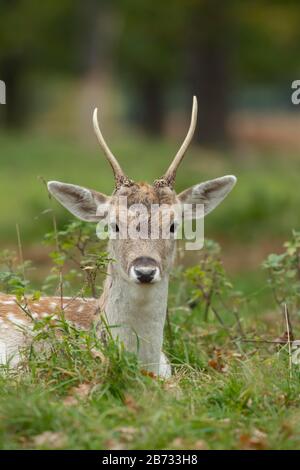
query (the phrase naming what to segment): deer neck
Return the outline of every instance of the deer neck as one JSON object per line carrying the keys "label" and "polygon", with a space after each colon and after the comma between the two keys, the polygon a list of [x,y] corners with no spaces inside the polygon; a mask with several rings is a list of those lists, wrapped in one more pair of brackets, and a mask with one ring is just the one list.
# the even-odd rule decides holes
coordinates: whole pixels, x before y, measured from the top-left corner
{"label": "deer neck", "polygon": [[163,332],[167,309],[168,287],[169,279],[167,274],[160,282],[152,284],[142,285],[131,282],[121,276],[116,269],[114,265],[110,264],[108,271],[108,276],[106,280],[102,308],[105,312],[108,324],[111,328],[111,333],[114,339],[118,339],[125,347],[129,351],[137,353],[139,361],[143,368],[156,374],[159,372],[159,364],[163,341]]}

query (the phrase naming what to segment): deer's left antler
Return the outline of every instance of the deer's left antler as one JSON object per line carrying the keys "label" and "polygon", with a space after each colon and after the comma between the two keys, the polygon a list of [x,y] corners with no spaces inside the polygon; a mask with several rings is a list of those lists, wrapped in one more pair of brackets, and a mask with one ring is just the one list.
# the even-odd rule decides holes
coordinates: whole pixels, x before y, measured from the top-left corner
{"label": "deer's left antler", "polygon": [[193,102],[191,118],[190,126],[187,134],[181,146],[168,169],[162,178],[154,182],[154,186],[168,186],[172,187],[175,181],[177,169],[181,162],[189,146],[194,134],[196,126],[197,120],[197,112],[198,108],[196,95],[193,98]]}

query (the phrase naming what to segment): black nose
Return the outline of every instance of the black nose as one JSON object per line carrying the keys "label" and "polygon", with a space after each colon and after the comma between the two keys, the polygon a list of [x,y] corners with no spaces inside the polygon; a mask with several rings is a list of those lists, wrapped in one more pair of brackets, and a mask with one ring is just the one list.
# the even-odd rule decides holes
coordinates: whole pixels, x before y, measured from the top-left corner
{"label": "black nose", "polygon": [[145,257],[141,257],[137,259],[136,258],[134,265],[134,271],[137,278],[139,282],[144,283],[149,283],[153,280],[157,270],[158,269],[156,263],[152,258]]}
{"label": "black nose", "polygon": [[137,279],[142,283],[150,283],[154,278],[156,272],[156,268],[150,267],[146,267],[142,266],[140,267],[135,267],[134,269]]}

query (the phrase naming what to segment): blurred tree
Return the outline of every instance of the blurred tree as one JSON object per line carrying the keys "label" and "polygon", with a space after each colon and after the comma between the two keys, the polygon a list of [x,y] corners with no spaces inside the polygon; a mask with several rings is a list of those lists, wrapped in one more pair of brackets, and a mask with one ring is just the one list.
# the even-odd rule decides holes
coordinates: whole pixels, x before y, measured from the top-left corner
{"label": "blurred tree", "polygon": [[179,86],[198,96],[200,105],[199,121],[201,130],[198,138],[203,143],[218,143],[226,141],[226,122],[228,107],[231,41],[230,28],[230,18],[231,12],[230,3],[222,3],[217,0],[167,0],[158,7],[152,0],[123,0],[118,3],[118,9],[122,24],[119,42],[119,68],[122,75],[126,78],[136,102],[135,120],[150,134],[162,133],[165,116],[165,97],[168,92]]}
{"label": "blurred tree", "polygon": [[112,60],[112,53],[111,49],[114,38],[114,30],[115,28],[112,4],[109,0],[86,0],[83,2],[79,0],[78,12],[80,20],[80,26],[77,30],[77,38],[76,42],[77,58],[81,73],[85,74],[94,73],[98,74],[100,70],[109,68]]}
{"label": "blurred tree", "polygon": [[[283,89],[284,102],[290,103],[289,95],[291,82],[300,75],[300,56],[299,52],[300,30],[300,4],[298,0],[229,0],[225,3],[217,0],[187,0],[185,20],[187,33],[184,47],[187,52],[187,79],[190,89],[198,95],[200,104],[198,140],[208,144],[224,143],[227,139],[227,119],[232,103],[233,90],[245,90],[259,86],[264,86],[278,95]],[[265,106],[272,106],[266,97]]]}
{"label": "blurred tree", "polygon": [[216,0],[167,0],[158,6],[150,0],[116,0],[116,8],[121,23],[119,43],[119,66],[120,76],[125,77],[137,104],[136,120],[147,132],[156,134],[162,132],[165,115],[165,98],[169,90],[184,89],[199,97],[199,130],[197,135],[200,142],[206,144],[221,144],[227,141],[227,123],[228,113],[232,104],[231,99],[233,90],[264,83],[271,87],[286,80],[285,87],[289,92],[290,80],[297,78],[300,62],[299,48],[300,30],[300,5],[298,0],[230,0],[223,2]]}
{"label": "blurred tree", "polygon": [[28,80],[34,69],[38,72],[51,66],[58,68],[62,63],[62,58],[67,56],[63,53],[68,42],[68,24],[64,25],[60,19],[67,18],[72,2],[68,0],[63,0],[59,2],[54,2],[47,0],[39,3],[33,0],[1,0],[1,17],[0,40],[1,44],[0,55],[0,62],[1,78],[6,82],[7,94],[7,104],[2,111],[4,126],[11,127],[22,125],[26,122],[26,113],[33,96],[33,91]]}
{"label": "blurred tree", "polygon": [[0,34],[0,69],[1,79],[6,82],[7,96],[7,105],[1,108],[4,125],[8,127],[20,126],[25,124],[29,106],[31,110],[34,99],[34,92],[31,78],[35,75],[39,76],[49,74],[68,73],[75,74],[82,73],[97,61],[95,49],[96,40],[95,35],[98,13],[98,7],[105,1],[89,0],[82,2],[78,0],[44,0],[40,2],[33,0],[0,0],[1,21]]}
{"label": "blurred tree", "polygon": [[226,122],[228,107],[230,68],[231,36],[230,32],[231,22],[231,4],[214,0],[167,0],[158,7],[152,0],[121,0],[118,5],[122,23],[119,52],[121,73],[125,76],[136,100],[138,109],[135,115],[136,121],[149,133],[157,134],[162,132],[165,115],[165,97],[168,92],[179,86],[198,96],[200,105],[199,122],[200,131],[199,140],[203,143],[218,143],[226,141]]}
{"label": "blurred tree", "polygon": [[186,51],[185,58],[185,65],[187,85],[192,94],[197,94],[200,108],[198,121],[201,132],[197,133],[196,138],[203,144],[216,144],[224,143],[227,139],[226,127],[228,111],[228,102],[230,91],[230,81],[233,73],[231,59],[233,44],[232,38],[234,29],[232,18],[232,2],[220,2],[216,0],[188,0],[185,18],[185,33],[183,45]]}
{"label": "blurred tree", "polygon": [[236,71],[236,81],[242,85],[266,84],[270,86],[283,85],[289,89],[290,83],[293,79],[299,78],[300,72],[300,56],[299,52],[300,32],[300,0],[246,0],[242,2],[234,1],[234,22],[236,41],[234,45],[234,67]]}
{"label": "blurred tree", "polygon": [[181,18],[182,2],[178,0],[161,2],[158,6],[153,0],[116,0],[116,10],[120,23],[120,33],[117,51],[118,57],[118,72],[126,82],[132,94],[135,105],[134,116],[136,122],[148,133],[158,135],[163,132],[165,116],[165,97],[168,91],[178,79],[182,72],[177,68],[179,64],[178,57],[182,52],[180,45],[181,39],[178,33],[181,29]]}
{"label": "blurred tree", "polygon": [[67,73],[73,76],[106,67],[109,59],[115,67],[114,72],[121,82],[126,84],[135,121],[148,133],[157,135],[163,132],[166,110],[166,99],[171,93],[181,90],[180,95],[195,94],[199,97],[199,141],[208,144],[224,143],[227,139],[226,126],[232,91],[261,84],[281,86],[289,92],[290,82],[300,76],[300,56],[299,52],[300,30],[300,0],[229,0],[225,2],[213,0],[166,0],[159,5],[151,0],[84,0],[42,0],[0,0],[0,77],[7,85],[7,105],[0,108],[6,126],[14,126],[26,123],[26,110],[32,109],[33,93],[31,77],[50,74]]}

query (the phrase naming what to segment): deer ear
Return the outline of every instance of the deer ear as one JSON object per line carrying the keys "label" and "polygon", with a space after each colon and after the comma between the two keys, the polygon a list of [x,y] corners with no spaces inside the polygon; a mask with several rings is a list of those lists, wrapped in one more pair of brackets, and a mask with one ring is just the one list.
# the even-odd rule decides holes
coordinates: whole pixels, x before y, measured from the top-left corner
{"label": "deer ear", "polygon": [[232,189],[236,182],[236,177],[232,175],[228,175],[216,179],[207,181],[194,186],[184,191],[178,195],[180,200],[181,204],[204,204],[204,213],[205,215],[212,211],[219,205]]}
{"label": "deer ear", "polygon": [[76,185],[63,183],[55,181],[51,181],[47,184],[50,194],[52,195],[67,209],[78,218],[84,221],[93,222],[98,222],[104,218],[107,214],[110,202],[110,197],[98,192],[82,187]]}

